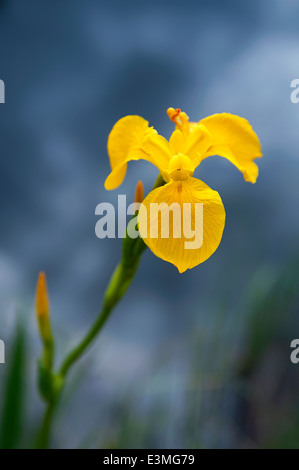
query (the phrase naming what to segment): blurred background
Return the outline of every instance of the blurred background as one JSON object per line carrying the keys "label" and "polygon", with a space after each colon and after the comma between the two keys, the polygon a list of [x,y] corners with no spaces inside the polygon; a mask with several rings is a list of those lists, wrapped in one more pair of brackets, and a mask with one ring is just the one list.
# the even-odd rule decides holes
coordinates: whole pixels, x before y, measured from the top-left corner
{"label": "blurred background", "polygon": [[157,169],[145,162],[130,163],[126,179],[119,191],[105,192],[103,183],[110,169],[106,149],[107,136],[117,119],[129,113],[145,117],[160,133],[168,137],[173,127],[165,112],[169,106],[182,108],[193,121],[217,112],[230,112],[248,118],[261,140],[264,158],[258,161],[261,173],[255,186],[244,182],[242,174],[226,160],[214,156],[202,162],[195,175],[220,193],[228,216],[222,242],[216,253],[203,264],[180,275],[175,267],[145,251],[135,282],[116,309],[96,344],[73,370],[54,423],[53,448],[238,448],[299,447],[299,365],[290,363],[291,341],[299,336],[299,257],[298,249],[299,153],[299,104],[292,104],[290,82],[299,76],[299,4],[296,0],[165,1],[27,0],[1,0],[0,5],[0,77],[6,84],[6,103],[0,106],[0,200],[1,212],[0,253],[0,336],[6,347],[6,364],[0,364],[0,447],[31,447],[44,407],[36,390],[36,360],[41,350],[33,309],[36,282],[39,270],[45,270],[48,279],[57,352],[57,365],[65,352],[81,338],[96,317],[108,279],[121,255],[120,239],[97,239],[95,235],[95,206],[101,202],[116,203],[119,192],[132,201],[137,180],[141,178],[148,193],[157,175]]}

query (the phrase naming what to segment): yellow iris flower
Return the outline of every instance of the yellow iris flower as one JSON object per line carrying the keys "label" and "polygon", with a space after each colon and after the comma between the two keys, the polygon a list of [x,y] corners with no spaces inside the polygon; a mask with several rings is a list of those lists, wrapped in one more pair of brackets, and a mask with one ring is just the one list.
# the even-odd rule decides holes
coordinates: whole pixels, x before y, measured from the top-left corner
{"label": "yellow iris flower", "polygon": [[[154,130],[144,118],[132,115],[124,117],[115,124],[108,138],[108,152],[112,170],[105,182],[105,188],[109,190],[114,189],[122,183],[125,176],[128,161],[142,159],[151,162],[158,168],[166,184],[151,191],[143,201],[144,207],[149,208],[151,203],[178,203],[181,207],[185,203],[191,203],[191,222],[195,217],[195,203],[203,203],[203,242],[199,249],[186,249],[185,241],[190,241],[183,235],[179,238],[175,237],[170,229],[169,238],[162,238],[160,230],[157,238],[147,237],[149,218],[139,213],[138,220],[139,231],[144,241],[155,255],[175,265],[181,273],[207,260],[216,250],[221,240],[225,222],[225,211],[219,194],[200,180],[193,177],[194,171],[204,159],[212,155],[218,155],[227,159],[241,171],[246,181],[255,183],[258,175],[258,168],[254,159],[262,156],[259,139],[246,119],[227,113],[212,115],[196,123],[190,122],[188,116],[179,109],[168,108],[167,113],[170,119],[177,125],[168,142]],[[183,224],[183,215],[180,222]]]}

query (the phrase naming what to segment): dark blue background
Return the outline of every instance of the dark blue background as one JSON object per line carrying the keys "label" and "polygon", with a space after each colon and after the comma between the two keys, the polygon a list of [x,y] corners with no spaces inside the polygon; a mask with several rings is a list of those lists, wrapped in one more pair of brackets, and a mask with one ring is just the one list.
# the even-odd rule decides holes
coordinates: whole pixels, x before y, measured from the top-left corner
{"label": "dark blue background", "polygon": [[[245,183],[241,174],[228,162],[218,157],[208,158],[197,170],[196,175],[220,193],[227,212],[227,221],[222,243],[212,258],[180,276],[175,267],[146,252],[133,286],[114,313],[101,339],[80,366],[87,376],[63,411],[56,429],[56,445],[61,447],[109,445],[178,447],[191,446],[255,446],[257,441],[245,429],[247,420],[232,412],[233,397],[223,392],[204,394],[203,390],[215,390],[224,373],[228,378],[246,337],[246,295],[258,275],[258,285],[268,286],[272,279],[298,252],[299,105],[290,102],[290,82],[299,76],[299,4],[295,0],[207,1],[129,1],[7,0],[0,3],[0,77],[6,84],[6,103],[0,106],[0,207],[1,221],[0,244],[0,336],[8,342],[16,314],[26,317],[33,354],[40,354],[33,310],[35,284],[39,270],[46,270],[51,298],[53,324],[56,333],[59,358],[85,331],[97,314],[105,287],[121,252],[121,240],[98,240],[94,234],[96,205],[101,202],[117,202],[117,193],[127,194],[129,204],[133,200],[137,180],[142,179],[147,192],[157,176],[157,169],[144,162],[130,163],[125,183],[115,192],[106,192],[103,185],[110,168],[106,148],[107,137],[115,121],[126,114],[140,114],[168,138],[173,127],[165,113],[169,106],[183,108],[193,121],[217,112],[230,112],[248,118],[260,138],[265,158],[259,160],[260,176],[256,185]],[[38,397],[28,398],[28,420],[34,423],[41,410]],[[284,367],[289,367],[289,340],[297,335],[291,330],[282,344]],[[268,418],[261,417],[263,433],[268,436]],[[28,382],[34,382],[35,364],[32,360]],[[195,433],[185,431],[191,426]]]}

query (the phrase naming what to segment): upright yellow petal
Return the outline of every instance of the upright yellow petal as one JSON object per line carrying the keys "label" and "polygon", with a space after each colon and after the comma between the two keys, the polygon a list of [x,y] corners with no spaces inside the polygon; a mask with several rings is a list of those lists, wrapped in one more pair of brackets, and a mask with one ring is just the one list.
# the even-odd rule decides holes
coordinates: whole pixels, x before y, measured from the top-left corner
{"label": "upright yellow petal", "polygon": [[[113,127],[108,139],[107,148],[112,171],[105,182],[105,188],[109,190],[114,189],[120,185],[125,177],[127,166],[127,162],[134,160],[144,159],[154,164],[161,170],[165,159],[166,168],[170,157],[169,144],[163,137],[159,136],[155,130],[148,125],[148,121],[139,116],[126,116],[118,121]],[[166,155],[168,149],[169,156]]]}
{"label": "upright yellow petal", "polygon": [[206,126],[190,123],[189,132],[183,132],[179,129],[176,129],[172,134],[169,141],[170,147],[173,154],[177,154],[181,153],[186,155],[193,161],[195,169],[199,165],[203,157],[203,156],[212,144],[211,136],[205,127]]}
{"label": "upright yellow petal", "polygon": [[258,175],[258,168],[253,159],[262,157],[260,141],[247,120],[238,116],[226,113],[210,116],[200,121],[198,125],[204,125],[211,136],[212,144],[203,156],[203,158],[213,155],[218,155],[228,159],[232,163],[243,173],[245,180],[250,182],[255,183]]}
{"label": "upright yellow petal", "polygon": [[172,134],[169,140],[170,147],[173,154],[174,155],[176,154],[183,153],[184,144],[185,142],[185,138],[181,130],[180,129],[176,129]]}
{"label": "upright yellow petal", "polygon": [[183,181],[173,181],[152,191],[145,199],[139,211],[138,222],[140,234],[147,245],[155,255],[175,265],[181,273],[207,260],[216,250],[221,240],[225,222],[225,211],[219,194],[200,180],[191,177]]}

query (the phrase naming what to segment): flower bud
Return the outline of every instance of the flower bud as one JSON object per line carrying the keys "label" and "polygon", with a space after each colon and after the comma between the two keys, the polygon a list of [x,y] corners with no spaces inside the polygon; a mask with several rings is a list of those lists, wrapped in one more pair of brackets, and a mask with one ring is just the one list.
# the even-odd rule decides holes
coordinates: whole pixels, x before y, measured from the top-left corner
{"label": "flower bud", "polygon": [[44,342],[48,342],[52,340],[52,336],[50,324],[50,310],[46,279],[45,272],[40,272],[37,284],[36,293],[36,315],[40,333],[41,337]]}
{"label": "flower bud", "polygon": [[139,205],[144,199],[144,190],[142,181],[138,181],[137,185],[136,186],[134,202],[136,205],[135,212],[139,210]]}

